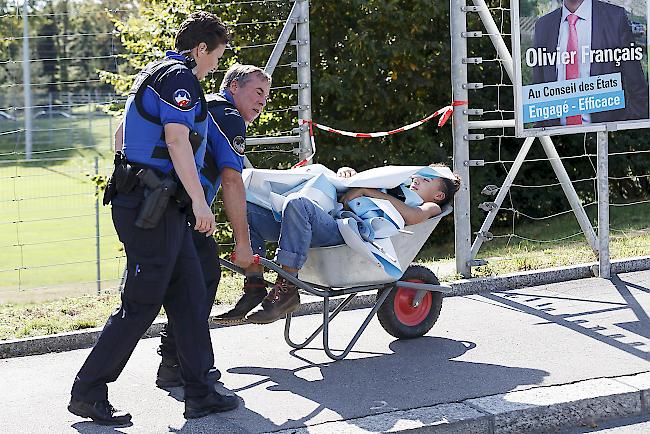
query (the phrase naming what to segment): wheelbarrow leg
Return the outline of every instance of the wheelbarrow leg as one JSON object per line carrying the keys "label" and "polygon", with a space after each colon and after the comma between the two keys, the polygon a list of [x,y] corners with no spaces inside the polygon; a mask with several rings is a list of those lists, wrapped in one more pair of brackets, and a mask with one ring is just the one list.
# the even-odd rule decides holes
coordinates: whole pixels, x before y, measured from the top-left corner
{"label": "wheelbarrow leg", "polygon": [[301,343],[296,343],[291,340],[290,335],[290,329],[292,314],[290,313],[286,315],[284,335],[285,340],[290,347],[297,349],[301,349],[305,347],[314,340],[317,335],[324,329],[325,324],[335,318],[352,300],[357,294],[351,294],[329,315],[329,297],[323,297],[324,302],[324,306],[323,310],[324,320],[323,324],[316,329],[306,340]]}
{"label": "wheelbarrow leg", "polygon": [[326,314],[328,305],[327,299],[324,300],[324,318],[322,329],[323,327],[323,342],[324,350],[329,357],[334,360],[342,360],[347,356],[367,326],[381,306],[388,296],[395,288],[394,286],[386,289],[377,300],[374,306],[345,349],[341,353],[337,355],[332,352],[329,346],[329,316]]}

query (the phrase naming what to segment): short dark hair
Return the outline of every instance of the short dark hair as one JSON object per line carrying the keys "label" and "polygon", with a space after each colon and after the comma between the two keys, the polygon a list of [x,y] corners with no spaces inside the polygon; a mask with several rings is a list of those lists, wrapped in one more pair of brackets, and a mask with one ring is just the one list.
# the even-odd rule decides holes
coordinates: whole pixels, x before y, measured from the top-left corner
{"label": "short dark hair", "polygon": [[445,194],[445,198],[443,200],[438,202],[438,205],[443,206],[450,202],[453,198],[455,194],[460,188],[460,179],[458,178],[452,180],[448,178],[440,178],[442,181],[442,187],[441,191]]}
{"label": "short dark hair", "polygon": [[206,43],[209,53],[220,45],[226,45],[230,40],[231,36],[227,27],[216,15],[203,11],[192,13],[181,25],[177,33],[175,41],[175,48],[179,52],[193,49],[202,42]]}
{"label": "short dark hair", "polygon": [[[460,189],[461,179],[457,173],[453,173],[455,179],[440,177],[442,184],[441,192],[445,194],[445,198],[441,201],[437,202],[438,205],[442,207],[448,203],[452,200],[456,192]],[[439,167],[449,167],[445,165],[438,163],[433,163],[428,166],[434,168]]]}

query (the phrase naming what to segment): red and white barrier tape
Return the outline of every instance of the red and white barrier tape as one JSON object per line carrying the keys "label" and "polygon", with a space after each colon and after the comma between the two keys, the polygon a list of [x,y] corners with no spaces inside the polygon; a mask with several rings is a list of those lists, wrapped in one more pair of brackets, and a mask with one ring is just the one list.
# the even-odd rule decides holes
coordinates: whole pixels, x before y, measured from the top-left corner
{"label": "red and white barrier tape", "polygon": [[418,121],[390,131],[366,133],[352,132],[335,129],[324,125],[319,124],[311,120],[300,119],[300,125],[309,124],[309,130],[312,147],[312,155],[293,166],[293,168],[304,166],[312,159],[315,154],[315,144],[313,130],[313,126],[325,131],[340,135],[357,138],[374,138],[388,136],[403,132],[419,126],[440,115],[438,126],[442,127],[452,115],[454,107],[467,105],[469,101],[460,100],[456,100],[449,105],[442,108],[430,115]]}

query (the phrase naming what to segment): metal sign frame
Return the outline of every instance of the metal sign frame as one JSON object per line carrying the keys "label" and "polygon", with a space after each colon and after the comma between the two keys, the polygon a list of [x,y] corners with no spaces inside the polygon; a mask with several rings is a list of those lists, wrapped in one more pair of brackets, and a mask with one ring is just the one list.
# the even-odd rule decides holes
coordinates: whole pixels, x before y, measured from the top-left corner
{"label": "metal sign frame", "polygon": [[[590,124],[583,126],[559,126],[524,128],[523,115],[523,111],[521,51],[520,17],[519,0],[510,0],[511,18],[511,33],[514,73],[512,77],[515,113],[515,135],[522,138],[527,137],[576,134],[580,133],[614,131],[621,130],[650,128],[650,115],[648,119],[631,120],[612,122],[605,122]],[[646,13],[648,18],[650,18],[650,0],[646,0]],[[648,52],[649,44],[648,33],[646,30],[646,42],[645,51]],[[650,79],[650,66],[649,64],[648,73],[646,80]],[[649,107],[650,105],[650,85],[649,87]],[[650,53],[648,56],[648,62],[650,65]]]}
{"label": "metal sign frame", "polygon": [[[461,107],[454,108],[454,128],[453,133],[454,155],[454,170],[460,174],[463,181],[460,189],[454,197],[455,248],[457,272],[464,277],[471,277],[471,268],[486,262],[475,259],[483,243],[491,239],[489,230],[534,142],[535,137],[527,137],[524,141],[485,218],[473,241],[471,241],[469,175],[469,168],[476,160],[469,160],[469,147],[472,140],[482,140],[483,134],[469,134],[470,130],[490,128],[514,128],[514,119],[482,121],[470,121],[469,116],[474,110]],[[592,226],[559,155],[549,135],[543,135],[538,138],[558,179],[589,245],[599,258],[598,275],[605,278],[610,277],[609,232],[609,209],[607,161],[608,155],[608,133],[600,131],[598,135],[598,153],[599,231],[598,236]],[[467,59],[467,37],[471,32],[467,32],[467,13],[477,13],[486,29],[504,69],[512,81],[514,81],[513,59],[500,31],[493,18],[485,0],[472,0],[474,6],[467,6],[467,0],[450,0],[450,26],[451,38],[452,88],[454,99],[467,98],[467,68],[470,63]]]}

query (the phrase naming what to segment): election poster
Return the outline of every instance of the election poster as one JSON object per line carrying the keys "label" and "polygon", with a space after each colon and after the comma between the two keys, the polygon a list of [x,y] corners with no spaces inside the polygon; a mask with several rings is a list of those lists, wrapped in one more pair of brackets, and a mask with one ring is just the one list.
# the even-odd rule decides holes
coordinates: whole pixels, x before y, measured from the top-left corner
{"label": "election poster", "polygon": [[650,127],[649,114],[648,58],[648,0],[512,0],[512,33],[514,69],[515,119],[516,135],[521,137]]}

